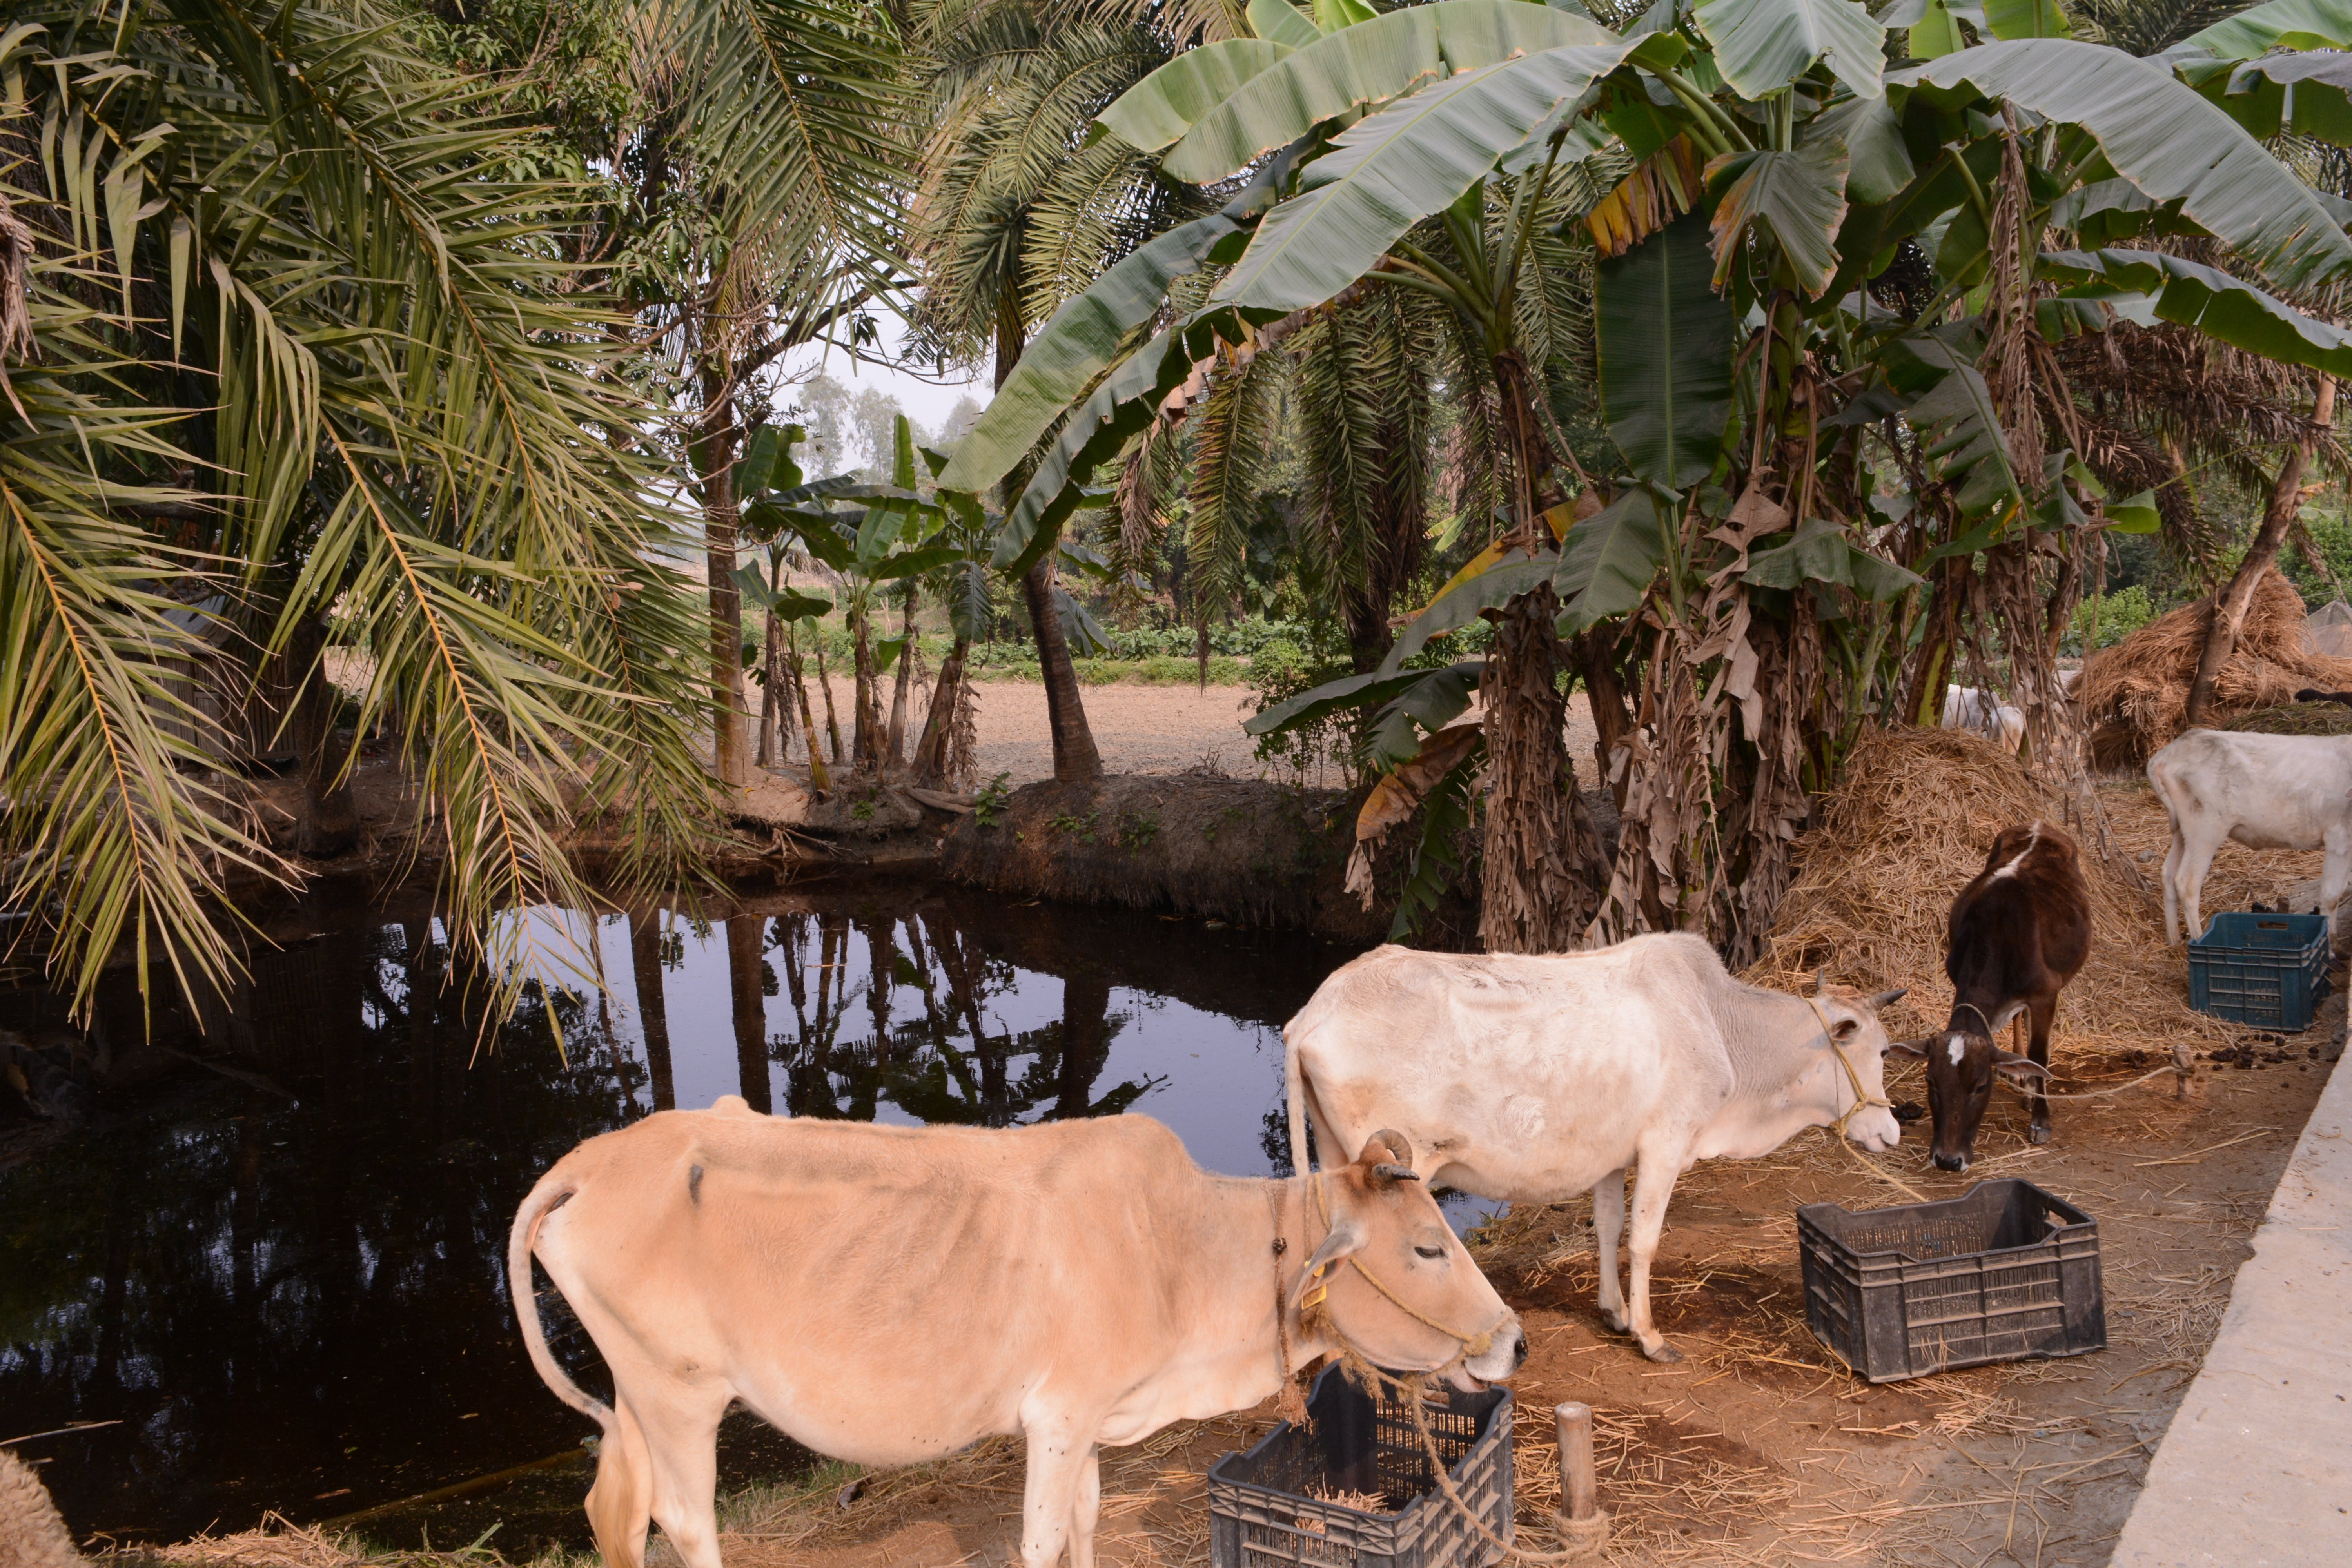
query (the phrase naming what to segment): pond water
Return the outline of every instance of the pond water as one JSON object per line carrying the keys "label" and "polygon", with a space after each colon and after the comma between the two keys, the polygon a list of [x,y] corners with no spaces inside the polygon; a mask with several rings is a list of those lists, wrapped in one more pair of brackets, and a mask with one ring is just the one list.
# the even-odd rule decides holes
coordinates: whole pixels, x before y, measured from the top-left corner
{"label": "pond water", "polygon": [[[37,991],[0,992],[0,1026],[72,1069],[58,1100],[80,1119],[68,1133],[0,1108],[0,1437],[106,1422],[13,1447],[40,1468],[75,1533],[146,1542],[249,1526],[271,1510],[302,1523],[343,1519],[381,1542],[461,1544],[491,1527],[509,1557],[551,1542],[584,1544],[585,1423],[554,1401],[524,1360],[508,1302],[502,1258],[513,1208],[543,1169],[582,1139],[667,1107],[698,1108],[729,1092],[776,1114],[994,1125],[1136,1110],[1171,1124],[1206,1168],[1238,1174],[1287,1173],[1279,1026],[1349,951],[1318,939],[1107,910],[1018,904],[925,883],[891,882],[751,895],[714,921],[661,910],[592,922],[606,988],[550,986],[501,1026],[482,1026],[482,976],[450,975],[443,927],[426,894],[327,890],[262,921],[275,942],[235,994],[192,1013],[159,994],[150,1030],[128,975],[114,976],[88,1034],[68,1033],[62,1004]],[[783,1476],[810,1462],[794,1447],[740,1413],[722,1432],[723,1480]],[[572,1327],[558,1350],[595,1387],[594,1350]],[[522,916],[542,938],[589,919],[538,910]],[[569,1323],[551,1290],[541,1290],[552,1325]]]}

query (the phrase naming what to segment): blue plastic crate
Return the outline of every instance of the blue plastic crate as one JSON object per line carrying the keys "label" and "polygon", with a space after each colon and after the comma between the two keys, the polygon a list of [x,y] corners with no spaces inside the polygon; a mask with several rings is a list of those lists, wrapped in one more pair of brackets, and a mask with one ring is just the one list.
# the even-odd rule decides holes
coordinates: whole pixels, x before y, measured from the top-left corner
{"label": "blue plastic crate", "polygon": [[2204,935],[2189,943],[2191,1006],[2215,1016],[2288,1034],[2307,1028],[2324,992],[2331,952],[2326,915],[2231,912],[2213,916]]}

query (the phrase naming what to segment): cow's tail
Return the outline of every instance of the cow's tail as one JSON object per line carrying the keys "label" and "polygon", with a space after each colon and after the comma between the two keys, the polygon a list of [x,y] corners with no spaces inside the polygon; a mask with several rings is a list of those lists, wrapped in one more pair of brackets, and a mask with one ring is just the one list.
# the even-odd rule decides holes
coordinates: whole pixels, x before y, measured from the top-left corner
{"label": "cow's tail", "polygon": [[613,1408],[576,1385],[551,1353],[539,1314],[532,1274],[532,1258],[540,1227],[549,1215],[576,1195],[578,1184],[559,1167],[541,1178],[520,1207],[510,1233],[509,1257],[509,1289],[529,1357],[538,1373],[561,1401],[599,1423],[609,1438],[614,1430]]}
{"label": "cow's tail", "polygon": [[1304,1081],[1298,1045],[1290,1029],[1286,1029],[1286,1090],[1290,1145],[1295,1173],[1302,1176],[1309,1173],[1311,1169],[1307,1132],[1307,1116]]}

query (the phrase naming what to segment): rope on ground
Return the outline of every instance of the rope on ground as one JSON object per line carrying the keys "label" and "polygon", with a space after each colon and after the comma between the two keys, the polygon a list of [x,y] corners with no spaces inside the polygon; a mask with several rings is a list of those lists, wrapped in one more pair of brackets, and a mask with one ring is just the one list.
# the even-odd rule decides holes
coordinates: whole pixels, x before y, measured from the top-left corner
{"label": "rope on ground", "polygon": [[2126,1083],[2101,1090],[2075,1093],[2062,1093],[2042,1090],[2042,1098],[2053,1100],[2084,1100],[2102,1099],[2123,1092],[2157,1078],[2174,1074],[2177,1069],[2171,1064],[2153,1070]]}

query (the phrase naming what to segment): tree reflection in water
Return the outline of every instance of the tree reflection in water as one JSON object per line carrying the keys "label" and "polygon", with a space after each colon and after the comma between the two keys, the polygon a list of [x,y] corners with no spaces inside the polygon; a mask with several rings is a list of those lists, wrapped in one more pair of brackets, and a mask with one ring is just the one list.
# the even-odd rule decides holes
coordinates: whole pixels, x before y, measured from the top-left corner
{"label": "tree reflection in water", "polygon": [[[782,961],[795,1028],[772,1037],[772,1051],[785,1071],[789,1114],[872,1121],[885,1101],[921,1122],[1001,1127],[1052,1118],[1118,1114],[1166,1079],[1150,1073],[1094,1092],[1128,1016],[1110,1013],[1110,983],[1099,973],[1079,969],[1064,977],[1062,1018],[1024,1031],[988,1025],[983,1011],[991,998],[1017,991],[1022,972],[984,953],[972,935],[933,916],[856,918],[847,910],[779,915],[771,921],[767,945]],[[739,1019],[755,976],[742,964],[730,965]],[[920,1017],[892,1022],[906,992],[920,1000]],[[854,941],[865,960],[863,974],[851,981],[846,958]],[[863,1030],[844,1039],[843,1025],[852,1018]],[[744,1098],[754,1100],[747,1069]]]}
{"label": "tree reflection in water", "polygon": [[[89,1420],[121,1424],[15,1448],[43,1468],[74,1530],[152,1540],[250,1524],[268,1508],[307,1521],[346,1513],[575,1447],[583,1425],[547,1394],[521,1354],[504,1293],[503,1254],[513,1208],[541,1172],[583,1138],[727,1091],[794,1115],[1000,1125],[1139,1109],[1163,1115],[1213,1169],[1264,1171],[1255,1129],[1279,1098],[1279,1025],[1344,954],[1319,943],[1099,911],[1029,908],[919,890],[776,896],[716,922],[646,909],[599,922],[611,1003],[551,986],[499,1026],[485,1027],[490,976],[451,967],[446,936],[423,896],[311,900],[278,918],[277,941],[233,993],[190,1013],[160,984],[152,1039],[130,973],[110,976],[93,1030],[74,1037],[93,1115],[75,1132],[47,1135],[0,1090],[0,1439]],[[504,1518],[499,1546],[519,1559],[549,1535],[580,1543],[579,1477],[563,1475],[541,1515],[525,1518],[505,1496],[482,1500],[464,1538]],[[64,1037],[62,1005],[39,992],[0,992],[0,1025],[32,1041]],[[737,1445],[731,1475],[773,1474],[785,1458]],[[575,1329],[559,1348],[592,1388],[601,1371]],[[416,1540],[415,1515],[385,1521],[383,1539]]]}

